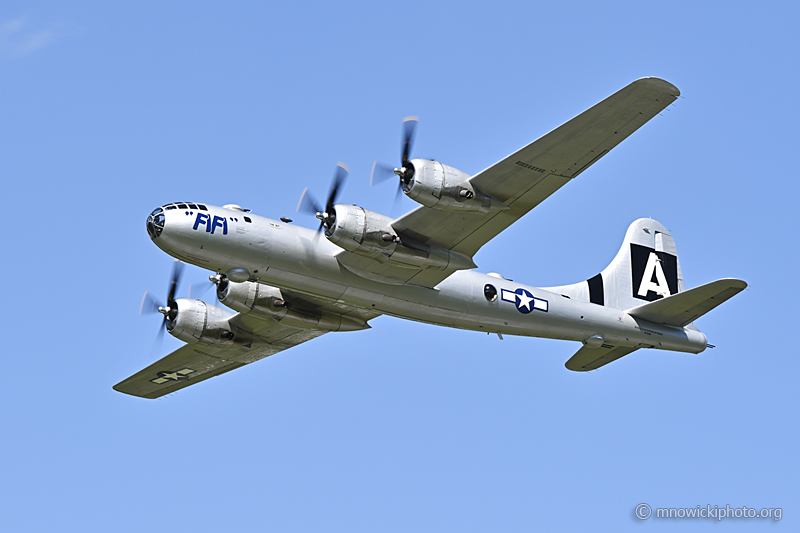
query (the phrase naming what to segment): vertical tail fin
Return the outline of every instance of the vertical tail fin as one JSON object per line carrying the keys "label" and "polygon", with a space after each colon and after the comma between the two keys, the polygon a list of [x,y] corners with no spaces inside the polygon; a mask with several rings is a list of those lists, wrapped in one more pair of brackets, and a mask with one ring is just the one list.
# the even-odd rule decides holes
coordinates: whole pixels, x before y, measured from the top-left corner
{"label": "vertical tail fin", "polygon": [[665,227],[653,219],[643,218],[635,221],[629,226],[622,246],[614,259],[602,272],[586,281],[567,286],[547,288],[548,290],[574,298],[618,309],[628,309],[681,292],[685,290],[683,278],[675,244],[671,235]]}

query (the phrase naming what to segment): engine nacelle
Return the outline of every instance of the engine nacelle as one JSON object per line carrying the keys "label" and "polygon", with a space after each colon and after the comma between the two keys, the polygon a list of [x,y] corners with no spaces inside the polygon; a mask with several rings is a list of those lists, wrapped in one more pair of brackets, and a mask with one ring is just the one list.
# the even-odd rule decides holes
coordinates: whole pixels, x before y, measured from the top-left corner
{"label": "engine nacelle", "polygon": [[397,248],[396,233],[391,225],[392,219],[384,215],[353,205],[335,204],[334,209],[335,216],[333,222],[325,227],[325,235],[333,243],[347,250],[375,258],[382,261],[391,256]]}
{"label": "engine nacelle", "polygon": [[462,171],[434,160],[414,159],[404,163],[405,172],[402,187],[405,194],[410,198],[421,204],[435,209],[449,211],[474,211],[484,213],[494,210],[509,209],[506,205],[492,198],[475,188],[469,181],[470,176]]}
{"label": "engine nacelle", "polygon": [[171,312],[166,324],[168,332],[182,341],[192,344],[199,343],[219,345],[233,345],[235,336],[229,323],[229,319],[233,316],[231,312],[199,300],[181,298],[174,301],[172,305],[178,309],[174,317]]}
{"label": "engine nacelle", "polygon": [[295,327],[328,331],[352,331],[366,329],[371,327],[360,319],[319,310],[307,309],[294,309],[291,301],[286,299],[280,289],[259,283],[247,281],[238,283],[222,278],[219,283],[217,293],[220,302],[244,314],[248,313],[271,317],[283,325]]}
{"label": "engine nacelle", "polygon": [[380,262],[388,262],[395,265],[408,268],[424,268],[442,270],[449,268],[460,269],[469,269],[477,267],[470,258],[460,254],[417,243],[410,243],[400,239],[391,224],[392,219],[384,215],[354,205],[336,204],[334,208],[335,215],[332,222],[325,227],[325,235],[333,243],[349,251],[372,258]]}

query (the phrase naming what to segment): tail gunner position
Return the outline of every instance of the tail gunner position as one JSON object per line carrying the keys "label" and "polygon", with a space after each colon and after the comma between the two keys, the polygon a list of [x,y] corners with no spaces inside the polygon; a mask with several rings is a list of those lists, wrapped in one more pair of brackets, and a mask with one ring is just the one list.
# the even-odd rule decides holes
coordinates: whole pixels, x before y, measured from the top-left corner
{"label": "tail gunner position", "polygon": [[396,219],[359,207],[334,203],[347,172],[341,164],[325,206],[320,206],[305,192],[299,206],[316,213],[324,239],[313,230],[255,215],[236,205],[216,206],[186,202],[170,203],[155,209],[147,219],[147,232],[157,246],[178,260],[212,270],[219,301],[236,313],[198,300],[174,297],[182,264],[177,262],[166,303],[159,306],[167,332],[188,343],[114,387],[117,391],[152,399],[263,358],[329,332],[367,329],[369,320],[382,314],[466,330],[580,341],[583,346],[565,363],[568,370],[591,371],[642,348],[699,353],[707,347],[706,338],[692,322],[747,287],[744,281],[726,278],[686,290],[675,244],[667,228],[652,219],[637,219],[628,229],[619,252],[609,266],[591,279],[562,287],[538,288],[474,271],[473,255],[488,241],[586,169],[677,98],[679,89],[659,78],[641,78],[571,120],[474,176],[436,161],[409,158],[416,118],[406,119],[400,168],[375,165],[372,179],[395,177],[402,192],[422,205]]}

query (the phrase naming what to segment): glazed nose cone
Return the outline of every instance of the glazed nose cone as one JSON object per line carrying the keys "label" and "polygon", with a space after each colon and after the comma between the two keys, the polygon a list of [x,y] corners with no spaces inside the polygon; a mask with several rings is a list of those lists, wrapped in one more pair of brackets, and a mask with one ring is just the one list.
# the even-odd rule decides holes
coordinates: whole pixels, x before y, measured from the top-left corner
{"label": "glazed nose cone", "polygon": [[165,217],[163,209],[160,207],[152,211],[150,215],[148,215],[146,225],[147,231],[150,237],[154,240],[158,238],[163,230],[165,222]]}

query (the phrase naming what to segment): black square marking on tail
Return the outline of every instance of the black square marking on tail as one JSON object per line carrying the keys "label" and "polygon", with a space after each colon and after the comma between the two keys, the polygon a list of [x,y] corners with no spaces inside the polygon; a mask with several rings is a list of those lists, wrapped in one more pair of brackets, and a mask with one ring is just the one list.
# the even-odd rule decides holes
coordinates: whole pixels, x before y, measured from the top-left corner
{"label": "black square marking on tail", "polygon": [[[645,296],[639,295],[643,282],[658,285],[658,280],[655,269],[662,269],[670,295],[677,294],[678,290],[677,265],[677,257],[668,253],[656,251],[652,248],[631,243],[632,294],[634,298],[651,301],[663,298],[663,295],[659,294],[652,290],[648,290]],[[645,272],[651,254],[655,254],[658,261],[649,271],[650,279],[644,280]]]}

